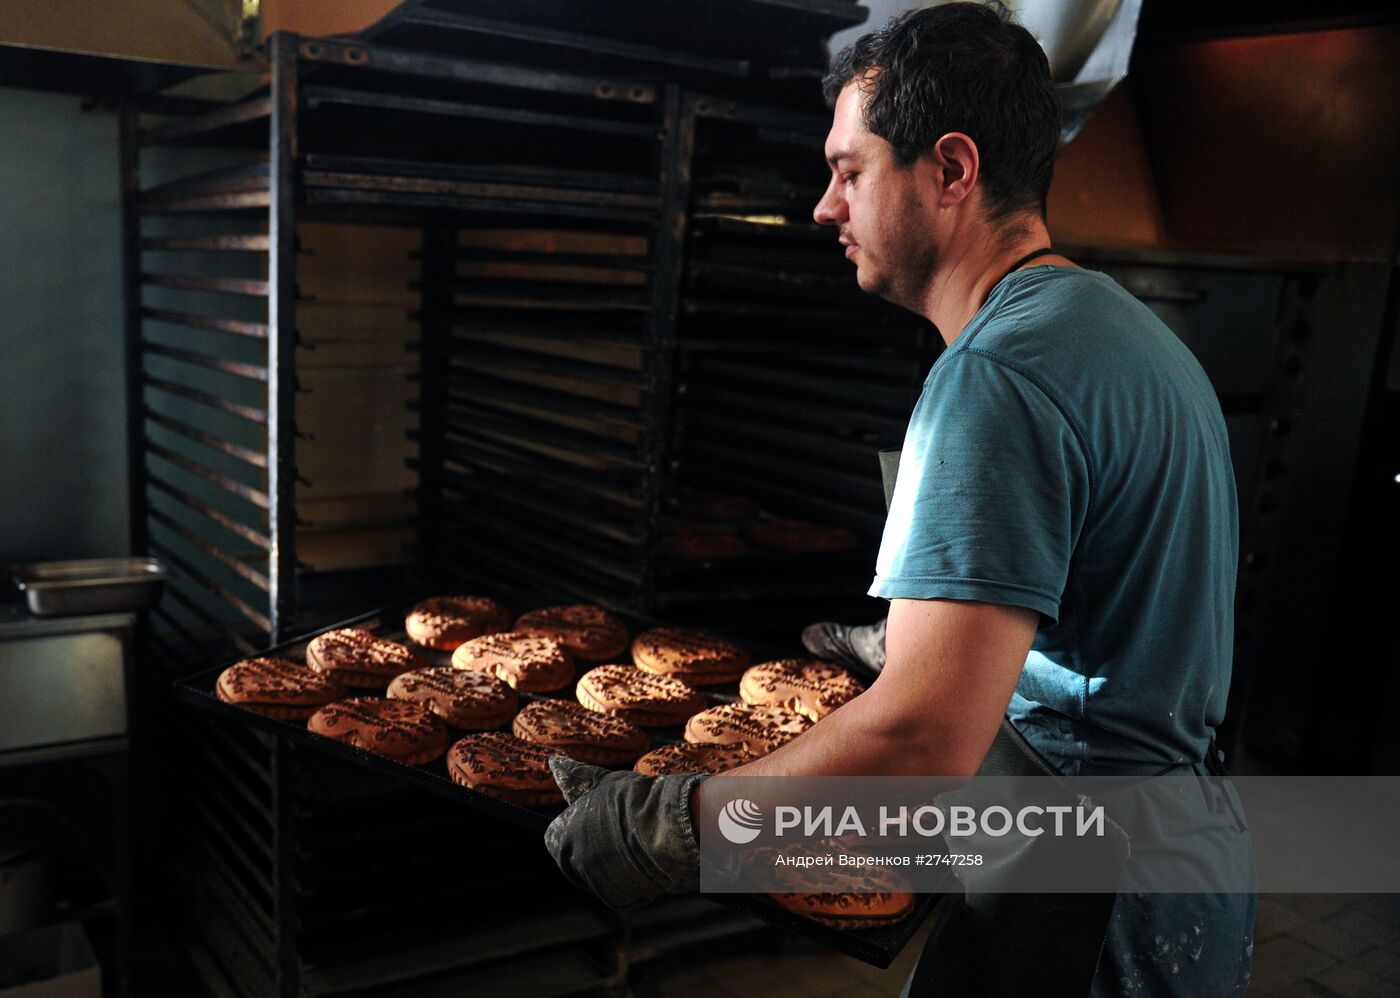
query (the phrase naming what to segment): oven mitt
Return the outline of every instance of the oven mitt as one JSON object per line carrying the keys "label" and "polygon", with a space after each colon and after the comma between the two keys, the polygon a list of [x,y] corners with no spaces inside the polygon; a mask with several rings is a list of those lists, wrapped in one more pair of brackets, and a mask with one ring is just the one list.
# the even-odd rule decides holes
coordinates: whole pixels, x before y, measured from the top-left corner
{"label": "oven mitt", "polygon": [[624,908],[646,902],[662,894],[699,891],[699,851],[691,816],[691,795],[697,784],[708,777],[704,773],[650,777],[630,771],[613,771],[554,755],[549,761],[550,769],[569,805],[547,828],[544,843],[568,880],[591,891],[613,908]]}

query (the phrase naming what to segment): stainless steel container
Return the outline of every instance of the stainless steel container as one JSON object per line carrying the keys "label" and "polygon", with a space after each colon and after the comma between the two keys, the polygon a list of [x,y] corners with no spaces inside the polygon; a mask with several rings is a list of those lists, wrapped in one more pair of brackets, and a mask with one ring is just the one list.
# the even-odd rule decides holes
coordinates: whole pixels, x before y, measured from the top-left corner
{"label": "stainless steel container", "polygon": [[0,767],[10,760],[5,755],[13,751],[52,753],[83,750],[95,741],[110,741],[123,737],[127,731],[126,692],[131,632],[136,620],[132,613],[47,617],[33,617],[21,604],[0,605]]}
{"label": "stainless steel container", "polygon": [[152,605],[157,601],[166,577],[165,569],[158,560],[146,558],[115,558],[86,560],[46,562],[20,566],[12,570],[13,581],[26,595],[29,611],[36,616],[68,616],[133,611]]}

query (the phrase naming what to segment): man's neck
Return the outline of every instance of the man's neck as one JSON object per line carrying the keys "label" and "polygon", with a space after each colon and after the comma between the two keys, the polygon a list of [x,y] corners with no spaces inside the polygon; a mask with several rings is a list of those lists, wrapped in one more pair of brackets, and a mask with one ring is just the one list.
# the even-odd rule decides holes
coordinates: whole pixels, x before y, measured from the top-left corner
{"label": "man's neck", "polygon": [[[1002,233],[980,225],[952,240],[954,248],[943,255],[923,298],[923,306],[919,311],[937,327],[946,344],[951,345],[981,307],[993,288],[1016,262],[1028,254],[1051,245],[1051,239],[1043,220],[1036,216],[1018,221],[1015,238],[1006,239]],[[1056,253],[1039,257],[1027,264],[1072,266],[1072,262]]]}

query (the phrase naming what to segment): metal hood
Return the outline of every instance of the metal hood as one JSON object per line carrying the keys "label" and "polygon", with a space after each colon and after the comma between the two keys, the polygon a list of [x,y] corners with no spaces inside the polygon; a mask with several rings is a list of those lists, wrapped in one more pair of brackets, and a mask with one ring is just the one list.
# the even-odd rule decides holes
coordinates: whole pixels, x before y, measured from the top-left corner
{"label": "metal hood", "polygon": [[249,68],[252,43],[257,40],[258,0],[105,0],[97,5],[88,0],[11,0],[0,5],[0,45],[22,50],[131,61],[220,68]]}

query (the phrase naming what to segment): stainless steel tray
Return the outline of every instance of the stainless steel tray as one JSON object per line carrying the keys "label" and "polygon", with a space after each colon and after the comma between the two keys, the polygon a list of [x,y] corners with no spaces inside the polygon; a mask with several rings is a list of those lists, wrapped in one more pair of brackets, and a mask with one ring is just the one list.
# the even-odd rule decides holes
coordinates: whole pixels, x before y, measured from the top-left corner
{"label": "stainless steel tray", "polygon": [[138,610],[154,604],[158,599],[166,577],[166,570],[158,560],[147,558],[112,558],[84,560],[44,562],[12,567],[11,578],[26,595],[29,611],[36,616],[74,616]]}

